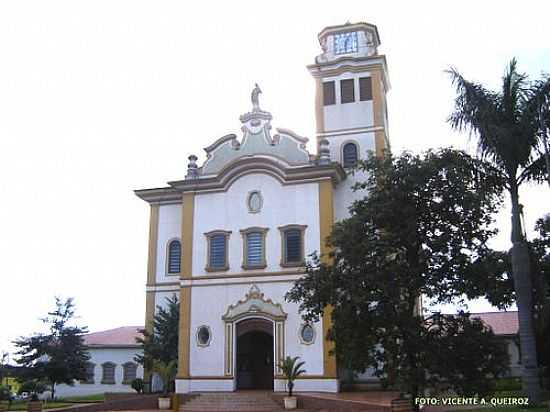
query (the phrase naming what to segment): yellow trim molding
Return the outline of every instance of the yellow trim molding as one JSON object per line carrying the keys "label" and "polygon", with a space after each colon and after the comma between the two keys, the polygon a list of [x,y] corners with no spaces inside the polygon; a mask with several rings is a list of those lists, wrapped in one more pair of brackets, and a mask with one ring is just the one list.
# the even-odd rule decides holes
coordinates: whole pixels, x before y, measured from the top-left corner
{"label": "yellow trim molding", "polygon": [[[153,331],[153,321],[155,310],[155,292],[147,291],[146,294],[146,299],[145,322],[145,330],[150,333],[154,332]],[[149,383],[151,375],[151,371],[145,367],[144,372],[144,381]]]}
{"label": "yellow trim molding", "polygon": [[[190,331],[191,309],[191,288],[180,288],[180,322],[179,326],[178,361],[178,376],[184,378],[190,377]],[[181,230],[182,248],[181,271],[181,279],[190,279],[192,275],[192,256],[193,234],[194,198],[194,193],[188,192],[183,194],[182,201],[182,223]]]}
{"label": "yellow trim molding", "polygon": [[[330,248],[326,245],[326,240],[331,233],[334,220],[333,203],[333,190],[331,181],[327,180],[319,183],[319,208],[320,230],[320,242],[321,260],[327,264],[329,261]],[[330,353],[334,350],[334,342],[327,339],[327,333],[331,326],[331,320],[332,306],[327,306],[324,310],[322,321],[323,339],[323,378],[337,378],[337,368],[335,356]]]}
{"label": "yellow trim molding", "polygon": [[181,288],[180,293],[180,312],[179,333],[178,350],[179,354],[178,359],[178,375],[182,377],[189,377],[190,369],[190,325],[191,317],[190,319],[191,297],[191,288]]}
{"label": "yellow trim molding", "polygon": [[192,251],[193,233],[194,199],[195,194],[191,192],[183,193],[182,208],[181,239],[182,246],[181,269],[181,279],[191,278],[192,274]]}
{"label": "yellow trim molding", "polygon": [[323,92],[323,80],[320,76],[315,79],[315,108],[316,130],[317,133],[322,133],[325,131],[324,120],[324,115]]}
{"label": "yellow trim molding", "polygon": [[155,283],[156,279],[156,268],[157,252],[158,234],[159,212],[159,205],[151,205],[150,209],[149,236],[148,255],[147,278],[147,283],[150,284]]}
{"label": "yellow trim molding", "polygon": [[373,112],[374,126],[383,128],[380,130],[375,131],[375,140],[374,138],[375,154],[378,157],[383,157],[386,146],[386,134],[387,132],[384,127],[384,119],[385,115],[384,110],[385,93],[382,89],[382,85],[381,72],[377,70],[371,72],[372,82]]}

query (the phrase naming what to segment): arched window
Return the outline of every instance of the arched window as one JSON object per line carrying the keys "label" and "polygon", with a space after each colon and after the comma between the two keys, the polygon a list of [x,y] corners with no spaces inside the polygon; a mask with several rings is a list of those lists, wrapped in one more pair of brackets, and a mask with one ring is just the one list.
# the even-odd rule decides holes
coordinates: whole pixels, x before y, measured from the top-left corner
{"label": "arched window", "polygon": [[181,242],[178,240],[173,240],[169,242],[168,249],[168,274],[180,273],[181,265]]}
{"label": "arched window", "polygon": [[87,361],[86,366],[86,374],[85,379],[80,381],[80,383],[85,384],[93,384],[94,382],[94,372],[95,364]]}
{"label": "arched window", "polygon": [[123,384],[131,384],[132,381],[136,379],[137,375],[137,366],[135,363],[131,362],[126,362],[128,363],[123,364]]}
{"label": "arched window", "polygon": [[358,158],[358,154],[357,145],[354,143],[349,143],[345,144],[343,148],[343,164],[344,168],[354,167],[357,163]]}
{"label": "arched window", "polygon": [[116,365],[114,363],[110,362],[106,362],[102,364],[102,379],[101,383],[104,384],[115,384],[115,369]]}

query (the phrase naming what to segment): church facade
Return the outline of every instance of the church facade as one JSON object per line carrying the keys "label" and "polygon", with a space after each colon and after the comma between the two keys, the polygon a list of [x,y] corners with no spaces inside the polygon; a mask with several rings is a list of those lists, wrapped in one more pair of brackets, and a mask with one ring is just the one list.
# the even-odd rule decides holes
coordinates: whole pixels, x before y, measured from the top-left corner
{"label": "church facade", "polygon": [[304,324],[296,304],[285,302],[285,294],[304,273],[306,259],[311,252],[329,253],[324,240],[330,233],[333,223],[347,216],[350,204],[359,196],[350,189],[363,176],[347,174],[347,170],[370,152],[380,155],[389,147],[386,96],[389,84],[385,57],[377,53],[380,40],[376,26],[366,23],[327,27],[318,34],[322,52],[308,68],[316,84],[315,104],[317,155],[306,151],[307,139],[288,129],[272,127],[272,114],[260,107],[260,88],[256,85],[252,93],[252,109],[240,117],[242,135],[227,134],[205,148],[206,160],[199,166],[196,155],[189,156],[188,170],[184,179],[170,182],[163,188],[137,190],[136,195],[150,204],[150,228],[146,299],[146,328],[151,329],[155,307],[164,305],[167,297],[177,293],[180,299],[179,352],[176,391],[182,393],[201,391],[229,391],[258,388],[284,391],[286,386],[277,363],[287,356],[298,356],[304,361],[307,372],[296,381],[295,391],[339,391],[338,369],[335,358],[329,353],[333,344],[325,339],[330,323],[330,308],[327,308],[321,322]]}

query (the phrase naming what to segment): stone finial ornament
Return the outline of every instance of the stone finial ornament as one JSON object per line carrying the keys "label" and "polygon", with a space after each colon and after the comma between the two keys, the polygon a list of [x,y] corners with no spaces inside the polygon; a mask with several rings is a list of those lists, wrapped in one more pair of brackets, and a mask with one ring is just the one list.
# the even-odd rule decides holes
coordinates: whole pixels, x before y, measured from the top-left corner
{"label": "stone finial ornament", "polygon": [[193,179],[198,178],[198,167],[196,162],[198,158],[197,157],[196,155],[190,155],[188,158],[189,161],[188,166],[186,177],[186,179]]}
{"label": "stone finial ornament", "polygon": [[319,145],[319,159],[318,163],[321,165],[325,165],[330,164],[330,156],[329,141],[325,138],[324,138],[320,140]]}

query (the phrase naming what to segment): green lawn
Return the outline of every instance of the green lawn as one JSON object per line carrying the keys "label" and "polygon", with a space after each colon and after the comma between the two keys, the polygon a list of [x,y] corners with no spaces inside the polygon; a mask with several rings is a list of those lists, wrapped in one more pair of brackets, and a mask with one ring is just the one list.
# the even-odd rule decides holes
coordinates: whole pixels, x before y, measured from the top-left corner
{"label": "green lawn", "polygon": [[82,396],[77,396],[61,398],[57,399],[58,401],[69,402],[101,402],[105,400],[105,397],[103,393],[99,394],[95,394]]}
{"label": "green lawn", "polygon": [[531,408],[509,407],[495,407],[488,406],[490,407],[475,409],[462,410],[459,412],[486,412],[490,411],[491,412],[547,412],[550,410],[546,407],[536,408]]}
{"label": "green lawn", "polygon": [[[543,391],[543,398],[546,402],[547,407],[531,408],[519,406],[503,406],[493,407],[488,403],[486,407],[482,408],[462,410],[459,412],[528,412],[550,412],[550,391]],[[512,390],[508,391],[499,391],[490,396],[496,398],[509,398],[524,397],[523,393],[518,390]]]}
{"label": "green lawn", "polygon": [[[27,409],[27,401],[13,401],[10,408],[7,410],[12,411],[26,411]],[[64,402],[53,401],[49,402],[45,402],[43,408],[46,409],[50,409],[59,408],[72,405],[72,404],[68,402]],[[7,406],[9,404],[6,402],[2,402],[3,405]]]}
{"label": "green lawn", "polygon": [[[73,405],[76,403],[88,403],[103,402],[105,399],[104,394],[93,394],[91,395],[82,396],[78,396],[63,398],[59,398],[52,401],[48,400],[44,402],[43,409],[52,409],[64,407]],[[13,401],[8,411],[27,411],[27,401],[21,400],[16,400],[18,401]],[[1,402],[2,405],[8,406],[8,402],[3,401],[5,402]]]}

